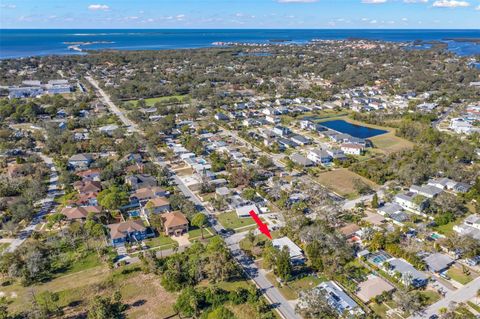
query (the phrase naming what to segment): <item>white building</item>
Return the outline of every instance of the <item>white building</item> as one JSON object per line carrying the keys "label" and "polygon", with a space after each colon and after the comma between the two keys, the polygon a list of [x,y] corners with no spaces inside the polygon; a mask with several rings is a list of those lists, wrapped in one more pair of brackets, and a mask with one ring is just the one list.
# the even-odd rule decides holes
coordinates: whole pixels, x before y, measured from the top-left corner
{"label": "white building", "polygon": [[364,151],[364,147],[358,144],[343,144],[341,145],[341,149],[345,154],[354,155],[362,155]]}

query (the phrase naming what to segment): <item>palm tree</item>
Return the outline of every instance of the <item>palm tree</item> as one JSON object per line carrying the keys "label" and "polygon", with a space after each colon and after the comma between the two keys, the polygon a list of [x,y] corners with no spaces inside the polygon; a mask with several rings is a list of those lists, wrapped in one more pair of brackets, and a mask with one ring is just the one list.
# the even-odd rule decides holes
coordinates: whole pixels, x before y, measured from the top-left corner
{"label": "palm tree", "polygon": [[196,213],[198,214],[194,215],[191,221],[191,223],[192,225],[200,228],[201,232],[201,238],[204,239],[204,235],[203,231],[204,227],[207,223],[207,218],[204,214],[200,213]]}

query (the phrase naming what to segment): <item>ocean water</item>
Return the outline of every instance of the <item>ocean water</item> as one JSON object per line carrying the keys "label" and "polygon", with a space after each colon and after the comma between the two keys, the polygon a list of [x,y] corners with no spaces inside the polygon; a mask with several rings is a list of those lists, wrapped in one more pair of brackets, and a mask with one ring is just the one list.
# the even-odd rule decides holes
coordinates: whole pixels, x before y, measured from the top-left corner
{"label": "ocean water", "polygon": [[274,41],[286,41],[299,44],[306,43],[314,39],[334,40],[353,38],[402,42],[419,40],[426,41],[445,41],[452,52],[461,55],[471,55],[480,54],[480,45],[473,42],[459,42],[447,40],[453,38],[480,39],[480,30],[346,30],[342,29],[314,30],[262,30],[258,29],[228,30],[202,30],[198,29],[180,30],[141,30],[137,29],[121,30],[90,29],[86,30],[75,29],[71,30],[26,30],[0,29],[0,59],[50,55],[83,54],[68,47],[77,46],[83,49],[153,50],[212,47],[214,42],[234,42],[267,43]]}

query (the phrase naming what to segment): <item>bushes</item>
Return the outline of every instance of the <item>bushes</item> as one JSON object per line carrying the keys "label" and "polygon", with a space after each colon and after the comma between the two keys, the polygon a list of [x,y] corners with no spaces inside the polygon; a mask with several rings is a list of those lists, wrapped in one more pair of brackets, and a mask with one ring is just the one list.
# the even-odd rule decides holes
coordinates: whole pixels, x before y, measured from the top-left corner
{"label": "bushes", "polygon": [[235,317],[232,311],[228,309],[227,305],[241,305],[250,304],[257,310],[258,314],[257,318],[267,319],[274,318],[270,308],[263,300],[259,300],[260,294],[258,290],[251,286],[248,288],[237,288],[236,290],[229,292],[215,286],[198,288],[189,287],[183,290],[179,296],[174,306],[175,311],[179,312],[182,316],[193,317],[193,316],[208,319],[233,319]]}

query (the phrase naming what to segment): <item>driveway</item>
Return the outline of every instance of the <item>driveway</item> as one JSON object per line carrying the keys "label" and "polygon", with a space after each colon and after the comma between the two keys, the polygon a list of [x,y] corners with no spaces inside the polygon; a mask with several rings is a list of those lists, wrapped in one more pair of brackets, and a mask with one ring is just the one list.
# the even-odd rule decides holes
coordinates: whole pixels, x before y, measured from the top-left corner
{"label": "driveway", "polygon": [[188,234],[185,234],[181,236],[171,236],[170,238],[177,242],[179,245],[179,247],[186,246],[190,245],[189,236]]}

